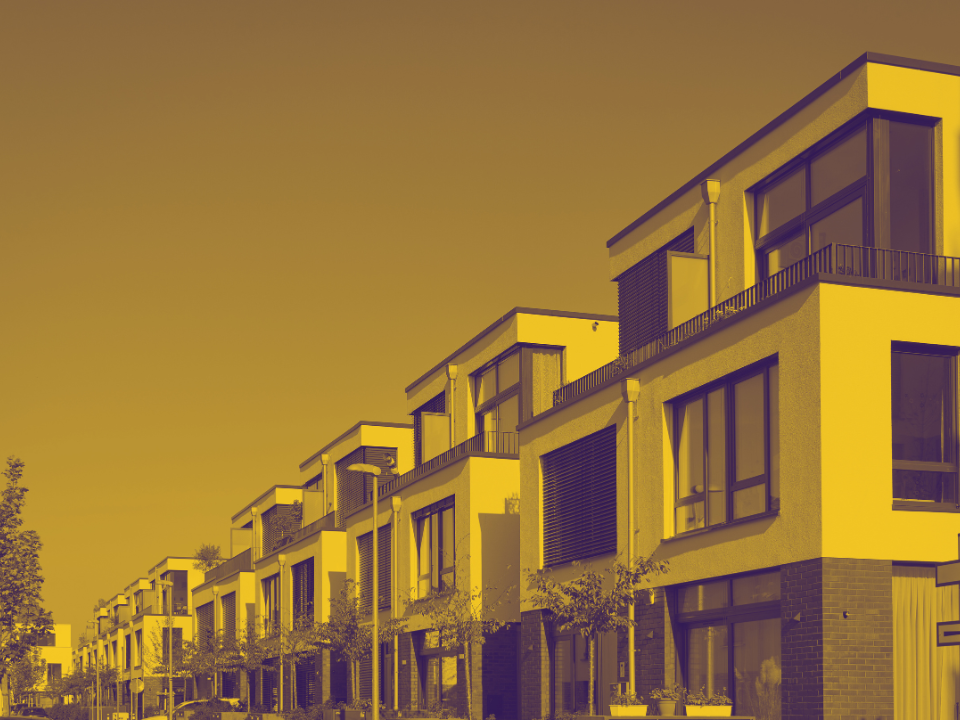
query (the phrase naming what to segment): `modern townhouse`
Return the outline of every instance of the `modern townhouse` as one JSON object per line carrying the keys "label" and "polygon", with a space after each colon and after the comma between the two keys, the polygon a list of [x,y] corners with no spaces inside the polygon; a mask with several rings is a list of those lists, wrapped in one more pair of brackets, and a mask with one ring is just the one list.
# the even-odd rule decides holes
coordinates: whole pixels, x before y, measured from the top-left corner
{"label": "modern townhouse", "polygon": [[[265,669],[240,674],[239,696],[248,698],[251,705],[281,710],[317,704],[330,699],[343,699],[340,667],[326,650],[293,662],[284,653],[300,648],[291,646],[298,630],[328,619],[331,596],[339,593],[344,576],[344,533],[335,528],[335,513],[329,508],[324,491],[313,486],[285,485],[274,486],[241,509],[232,519],[232,552],[240,550],[230,561],[207,573],[204,584],[194,590],[198,605],[198,631],[214,628],[235,633],[239,627],[265,641],[269,651]],[[225,696],[228,682],[237,682],[224,674],[221,696]],[[233,612],[224,602],[234,593]],[[219,593],[221,608],[217,614],[215,600]]]}
{"label": "modern townhouse", "polygon": [[[148,570],[147,576],[134,581],[124,591],[108,600],[106,607],[99,609],[78,647],[80,667],[95,666],[99,661],[102,668],[117,668],[119,682],[103,694],[101,701],[105,707],[116,706],[135,717],[143,717],[145,709],[162,709],[166,707],[168,681],[163,672],[158,672],[157,667],[168,663],[171,631],[174,651],[193,638],[193,611],[189,587],[199,583],[203,573],[193,569],[193,558],[167,557]],[[193,698],[193,682],[181,676],[172,679],[175,704]]]}
{"label": "modern townhouse", "polygon": [[[381,623],[393,617],[407,621],[401,636],[381,646],[379,657],[379,695],[386,706],[404,711],[445,705],[461,715],[466,711],[466,661],[463,650],[445,648],[429,618],[414,613],[410,605],[419,599],[440,598],[452,592],[482,592],[489,619],[498,618],[505,625],[481,647],[474,647],[470,659],[473,717],[517,718],[519,710],[519,621],[520,551],[518,423],[551,406],[553,392],[569,377],[576,377],[616,356],[616,321],[615,317],[514,308],[406,387],[408,410],[415,420],[407,441],[373,452],[365,439],[355,441],[356,451],[327,466],[335,468],[339,518],[346,531],[347,578],[359,584],[362,608],[371,619],[374,593]],[[377,514],[377,592],[373,593],[373,476],[347,469],[354,463],[364,462],[380,467]],[[372,662],[360,667],[360,696],[371,697]]]}
{"label": "modern townhouse", "polygon": [[40,658],[45,664],[45,672],[43,678],[34,687],[29,700],[29,704],[36,707],[50,707],[54,701],[53,697],[47,693],[52,684],[73,671],[72,629],[71,624],[55,623],[49,632],[43,634],[33,638],[32,643],[39,651]]}
{"label": "modern townhouse", "polygon": [[[733,697],[734,713],[773,718],[955,718],[960,661],[957,647],[937,647],[937,622],[958,619],[957,586],[936,587],[934,565],[958,558],[958,361],[960,351],[960,140],[960,68],[866,53],[609,240],[610,274],[619,287],[620,358],[557,391],[553,407],[520,425],[522,567],[548,570],[559,580],[636,555],[669,561],[669,572],[653,578],[654,593],[638,593],[636,632],[602,639],[595,679],[602,702],[611,684],[632,682],[640,693],[675,683]],[[585,701],[587,670],[580,638],[559,632],[525,586],[522,596],[523,720],[574,709]]]}

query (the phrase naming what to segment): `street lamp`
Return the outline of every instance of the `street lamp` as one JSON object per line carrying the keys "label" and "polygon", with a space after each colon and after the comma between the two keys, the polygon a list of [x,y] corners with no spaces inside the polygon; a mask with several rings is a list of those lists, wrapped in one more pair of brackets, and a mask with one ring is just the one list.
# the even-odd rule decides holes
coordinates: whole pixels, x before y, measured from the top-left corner
{"label": "street lamp", "polygon": [[283,553],[278,556],[279,569],[278,580],[278,606],[276,610],[278,614],[278,635],[280,666],[279,679],[278,710],[282,714],[284,707],[283,699],[284,685],[284,660],[283,627],[283,604],[282,583],[286,561],[286,557]]}
{"label": "street lamp", "polygon": [[[172,594],[173,582],[165,580],[157,580],[156,584],[161,587],[166,587],[170,588],[168,600],[168,672],[167,716],[168,720],[172,720],[173,691],[172,686],[173,652],[173,631],[172,608]],[[163,594],[161,590],[160,597],[162,601]]]}
{"label": "street lamp", "polygon": [[[213,637],[214,657],[218,658],[220,653],[218,627],[218,601],[220,590],[219,585],[214,585],[212,589],[214,600],[214,616]],[[215,661],[213,671],[213,684],[214,698],[219,698],[218,673],[217,663]]]}

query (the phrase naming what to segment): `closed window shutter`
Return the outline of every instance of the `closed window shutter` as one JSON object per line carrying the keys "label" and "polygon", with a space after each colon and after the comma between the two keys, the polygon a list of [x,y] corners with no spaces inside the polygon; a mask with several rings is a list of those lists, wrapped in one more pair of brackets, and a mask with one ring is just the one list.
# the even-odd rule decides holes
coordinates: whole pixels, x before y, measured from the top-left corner
{"label": "closed window shutter", "polygon": [[[378,528],[378,567],[379,609],[390,609],[390,555],[391,551],[390,524]],[[363,613],[371,613],[371,601],[369,589],[372,582],[372,533],[367,533],[357,538],[360,569],[360,606]]]}
{"label": "closed window shutter", "polygon": [[294,616],[297,621],[301,618],[313,619],[314,564],[314,558],[310,558],[293,566],[293,598]]}
{"label": "closed window shutter", "polygon": [[306,708],[314,704],[316,680],[316,674],[313,657],[296,663],[297,706],[300,708]]}
{"label": "closed window shutter", "polygon": [[236,595],[234,591],[223,596],[221,600],[222,606],[222,619],[224,634],[228,637],[234,637],[236,632]]}
{"label": "closed window shutter", "polygon": [[397,459],[397,449],[386,447],[365,447],[357,449],[336,463],[338,491],[338,527],[342,526],[343,519],[372,500],[372,480],[369,474],[346,470],[350,465],[362,463],[373,465],[381,469],[381,480],[387,480],[389,466],[387,456]]}
{"label": "closed window shutter", "polygon": [[203,640],[212,635],[214,630],[214,607],[213,602],[209,602],[197,608],[197,624],[199,640]]}
{"label": "closed window shutter", "polygon": [[371,656],[369,654],[359,662],[359,689],[360,697],[368,699],[372,697],[372,667]]}
{"label": "closed window shutter", "polygon": [[543,549],[545,567],[616,551],[616,426],[610,426],[543,456],[543,502],[544,528]]}
{"label": "closed window shutter", "polygon": [[616,278],[618,285],[619,345],[620,355],[626,355],[668,331],[666,262],[668,251],[694,253],[694,237],[692,229],[638,263]]}

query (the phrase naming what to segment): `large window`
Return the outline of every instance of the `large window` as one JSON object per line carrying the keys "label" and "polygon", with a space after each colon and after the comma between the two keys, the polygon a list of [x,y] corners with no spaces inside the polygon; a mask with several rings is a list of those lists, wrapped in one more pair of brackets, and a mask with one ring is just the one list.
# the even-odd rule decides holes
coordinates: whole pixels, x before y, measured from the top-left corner
{"label": "large window", "polygon": [[458,668],[458,651],[443,649],[438,631],[428,630],[423,633],[420,656],[422,679],[422,691],[428,707],[435,706],[454,708],[460,696]]}
{"label": "large window", "polygon": [[492,363],[474,376],[478,432],[516,432],[520,416],[520,350],[516,351]]}
{"label": "large window", "polygon": [[300,621],[313,622],[314,600],[314,558],[311,557],[292,566],[293,592],[293,615],[295,623]]}
{"label": "large window", "polygon": [[455,586],[455,569],[456,555],[454,498],[452,496],[413,513],[412,519],[415,525],[417,548],[418,578],[418,596],[422,598]]}
{"label": "large window", "polygon": [[779,509],[779,371],[776,362],[768,362],[737,373],[688,395],[674,402],[675,500],[676,533],[683,533]]}
{"label": "large window", "polygon": [[692,690],[704,687],[709,695],[725,692],[734,700],[734,714],[755,716],[759,720],[781,720],[781,652],[780,583],[779,570],[682,586],[677,591],[678,618],[683,632],[679,669],[687,687]]}
{"label": "large window", "polygon": [[546,567],[616,551],[616,505],[617,501],[616,456],[617,449],[616,426],[612,425],[542,456],[543,481],[543,560]]}
{"label": "large window", "polygon": [[893,343],[891,363],[892,395],[891,399],[892,411],[893,498],[896,507],[907,509],[956,509],[958,500],[957,483],[958,475],[957,452],[957,350],[953,348],[905,343]]}
{"label": "large window", "polygon": [[279,633],[280,625],[280,574],[275,574],[262,580],[263,613],[265,636],[272,637]]}
{"label": "large window", "polygon": [[933,254],[933,119],[881,113],[857,119],[779,170],[754,188],[756,231],[761,274],[768,277],[829,244],[863,246]]}

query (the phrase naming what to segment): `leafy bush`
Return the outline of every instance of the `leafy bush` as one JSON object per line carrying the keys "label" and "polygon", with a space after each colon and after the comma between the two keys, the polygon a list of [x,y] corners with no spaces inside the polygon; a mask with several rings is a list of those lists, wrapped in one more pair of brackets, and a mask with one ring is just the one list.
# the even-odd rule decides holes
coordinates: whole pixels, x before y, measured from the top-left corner
{"label": "leafy bush", "polygon": [[62,704],[47,708],[48,717],[52,720],[87,720],[89,713],[89,709],[83,709],[79,703],[73,703],[69,704]]}

